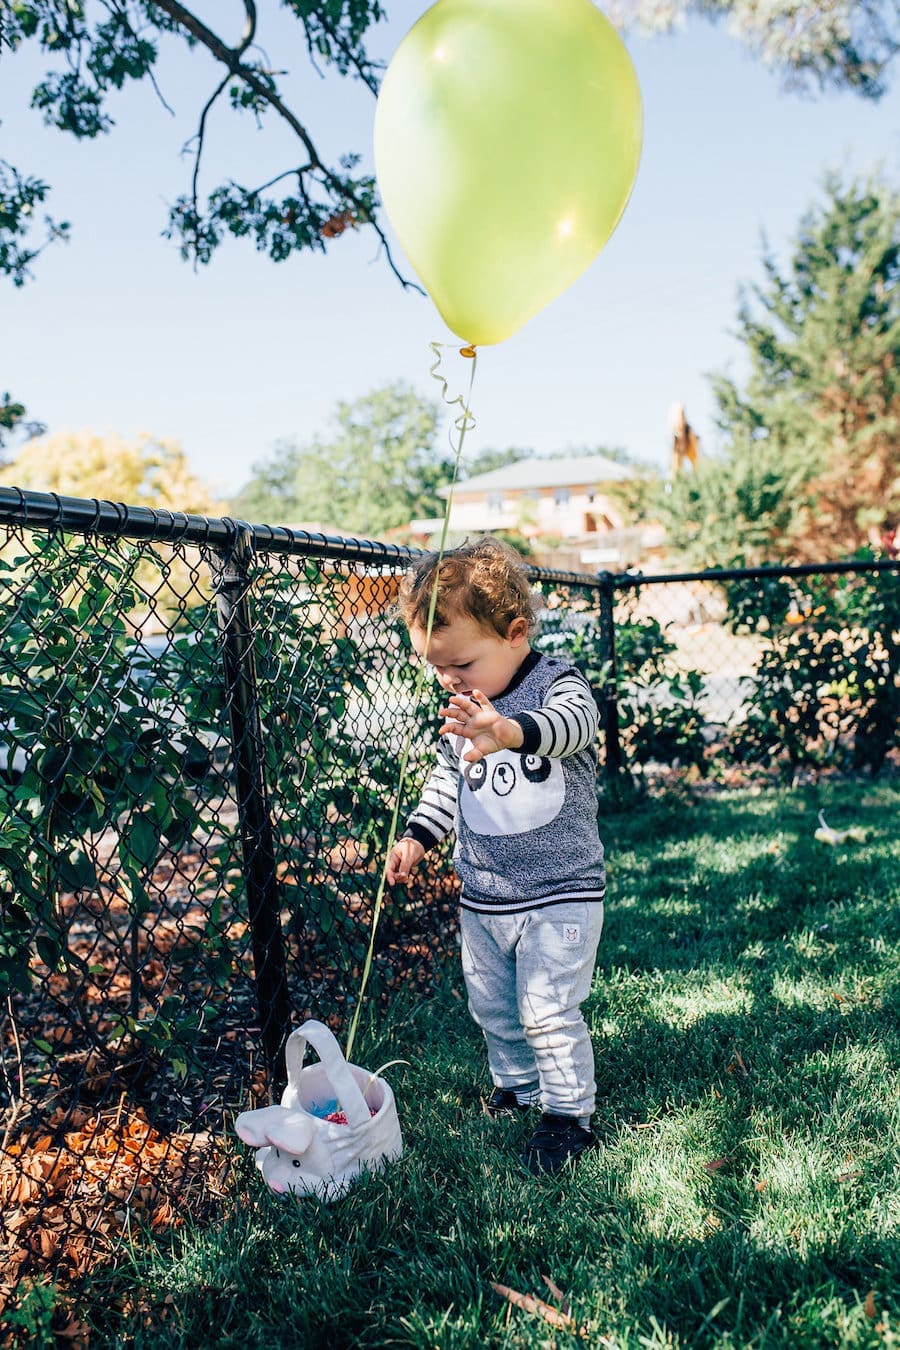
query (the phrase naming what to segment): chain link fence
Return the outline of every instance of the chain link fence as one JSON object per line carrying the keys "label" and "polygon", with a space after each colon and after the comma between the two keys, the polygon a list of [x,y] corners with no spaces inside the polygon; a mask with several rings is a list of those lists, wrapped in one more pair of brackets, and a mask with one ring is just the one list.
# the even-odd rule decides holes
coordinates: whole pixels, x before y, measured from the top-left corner
{"label": "chain link fence", "polygon": [[[3,1111],[0,1140],[0,1301],[31,1277],[76,1278],[108,1258],[135,1224],[165,1231],[188,1205],[198,1218],[214,1209],[226,1183],[232,1115],[281,1091],[279,1053],[289,1027],[311,1014],[345,1029],[359,985],[404,744],[411,746],[404,800],[411,806],[430,761],[439,691],[428,687],[417,710],[407,638],[392,609],[399,579],[417,552],[394,546],[0,488],[0,895],[0,1086]],[[650,579],[534,571],[543,648],[572,656],[592,681],[601,711],[601,764],[609,782],[687,773],[703,777],[841,766],[877,770],[897,755],[899,590],[896,563]],[[455,882],[444,850],[381,917],[368,998],[386,1003],[402,987],[428,988],[438,981],[455,946]]]}
{"label": "chain link fence", "polygon": [[602,576],[599,629],[608,622],[613,635],[598,645],[610,663],[599,673],[598,686],[605,691],[605,773],[611,782],[625,769],[647,787],[678,778],[734,786],[760,782],[792,783],[833,771],[877,773],[896,766],[900,718],[900,565],[895,559],[861,559],[854,562],[722,570],[654,576]]}

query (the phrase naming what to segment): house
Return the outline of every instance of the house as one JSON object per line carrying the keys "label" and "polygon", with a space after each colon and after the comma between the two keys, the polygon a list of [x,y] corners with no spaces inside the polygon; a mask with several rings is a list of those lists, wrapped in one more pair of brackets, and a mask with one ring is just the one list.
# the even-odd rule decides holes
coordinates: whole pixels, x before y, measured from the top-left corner
{"label": "house", "polygon": [[[527,459],[459,481],[454,488],[448,529],[455,537],[494,532],[517,532],[530,539],[536,550],[543,552],[542,541],[553,542],[556,552],[562,546],[582,563],[626,562],[625,554],[634,552],[635,543],[627,543],[625,538],[637,532],[625,528],[625,515],[610,487],[630,478],[634,470],[600,454],[587,456]],[[439,494],[446,498],[450,489],[442,488]]]}

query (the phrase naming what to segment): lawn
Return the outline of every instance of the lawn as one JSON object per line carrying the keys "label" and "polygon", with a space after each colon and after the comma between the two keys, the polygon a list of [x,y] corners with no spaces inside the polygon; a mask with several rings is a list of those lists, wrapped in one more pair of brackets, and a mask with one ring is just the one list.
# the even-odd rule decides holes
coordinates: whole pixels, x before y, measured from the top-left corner
{"label": "lawn", "polygon": [[[813,788],[648,802],[603,820],[610,864],[610,900],[588,1016],[595,1035],[600,1095],[595,1125],[603,1146],[561,1177],[534,1179],[517,1160],[527,1123],[493,1124],[479,1111],[486,1080],[480,1039],[469,1019],[457,970],[433,1000],[400,999],[387,1025],[362,1027],[354,1058],[372,1068],[398,1056],[410,1062],[386,1071],[397,1095],[407,1148],[402,1160],[334,1205],[280,1200],[266,1193],[247,1152],[238,1145],[233,1195],[219,1223],[198,1229],[189,1221],[162,1246],[138,1236],[116,1271],[98,1272],[76,1311],[95,1345],[214,1347],[634,1347],[900,1346],[900,910],[900,794],[894,786],[831,784]],[[867,841],[832,849],[812,837],[822,808],[832,826],[865,825]],[[543,1301],[516,1307],[494,1283]],[[568,1298],[570,1315],[546,1320],[561,1305],[550,1284]],[[40,1307],[34,1306],[33,1343],[40,1343]]]}

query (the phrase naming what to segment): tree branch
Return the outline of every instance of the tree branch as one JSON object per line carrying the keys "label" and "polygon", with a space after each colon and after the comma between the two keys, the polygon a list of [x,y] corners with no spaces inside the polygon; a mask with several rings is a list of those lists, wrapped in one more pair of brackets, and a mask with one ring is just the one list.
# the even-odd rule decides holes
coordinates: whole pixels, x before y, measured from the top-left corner
{"label": "tree branch", "polygon": [[[235,48],[230,47],[192,12],[177,0],[152,0],[152,4],[198,41],[228,70],[230,75],[242,81],[259,99],[276,112],[302,142],[309,157],[309,163],[299,174],[301,192],[305,193],[302,181],[302,173],[319,174],[326,185],[355,209],[361,222],[370,225],[377,235],[391,270],[404,287],[421,291],[420,287],[403,276],[394,262],[386,236],[363,202],[348,183],[324,164],[307,130],[283,100],[275,87],[266,83],[254,69],[243,62],[242,56],[253,39],[256,20],[256,7],[252,0],[245,0],[247,22],[241,44]],[[227,78],[216,90],[204,108],[198,133],[199,142],[193,180],[193,203],[196,215],[197,177],[207,114],[227,84]],[[377,90],[373,82],[369,87]]]}
{"label": "tree branch", "polygon": [[[104,6],[110,14],[115,14],[120,17],[123,25],[131,36],[137,39],[138,34],[131,22],[127,4],[123,3],[118,3],[114,0],[101,0]],[[169,105],[162,92],[151,67],[146,71],[151,85],[161,104],[170,115],[175,116],[174,109]]]}
{"label": "tree branch", "polygon": [[[355,69],[359,78],[373,94],[377,96],[379,86],[376,78],[371,72],[378,67],[367,61],[361,60],[356,54],[353,49],[341,36],[336,28],[327,19],[322,13],[317,16],[322,27],[328,34],[331,39],[344,55],[349,64]],[[307,46],[311,60],[314,54],[311,40],[307,29]]]}
{"label": "tree branch", "polygon": [[232,75],[241,80],[261,99],[276,111],[302,141],[314,166],[318,168],[324,168],[309,134],[292,111],[284,104],[276,91],[268,86],[253,69],[244,64],[241,58],[247,43],[237,48],[230,48],[196,16],[177,0],[152,0],[154,7],[162,10],[206,48],[220,63],[224,64]]}
{"label": "tree branch", "polygon": [[[198,206],[198,187],[200,166],[204,143],[206,120],[212,107],[227,86],[229,81],[232,77],[230,71],[222,80],[206,103],[201,113],[197,132],[195,138],[197,142],[192,180],[192,205],[195,219],[199,217]],[[196,243],[195,245],[195,260],[196,258]]]}
{"label": "tree branch", "polygon": [[257,23],[256,5],[253,0],[244,0],[246,18],[244,34],[241,43],[236,50],[238,55],[242,55],[254,41]]}

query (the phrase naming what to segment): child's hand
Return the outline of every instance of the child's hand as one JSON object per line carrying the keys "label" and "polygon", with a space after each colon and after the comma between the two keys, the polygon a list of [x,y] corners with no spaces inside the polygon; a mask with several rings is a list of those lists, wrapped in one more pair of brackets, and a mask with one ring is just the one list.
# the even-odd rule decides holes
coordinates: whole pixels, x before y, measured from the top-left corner
{"label": "child's hand", "polygon": [[445,720],[439,730],[441,735],[459,735],[472,742],[472,747],[462,756],[466,762],[476,763],[489,754],[504,749],[519,749],[523,740],[523,732],[518,723],[499,714],[483,693],[476,689],[469,694],[456,694],[450,698],[448,707],[441,709],[441,715]]}
{"label": "child's hand", "polygon": [[406,883],[410,875],[424,856],[425,850],[421,843],[411,838],[403,838],[396,841],[391,851],[389,858],[387,870],[387,880],[389,884]]}

